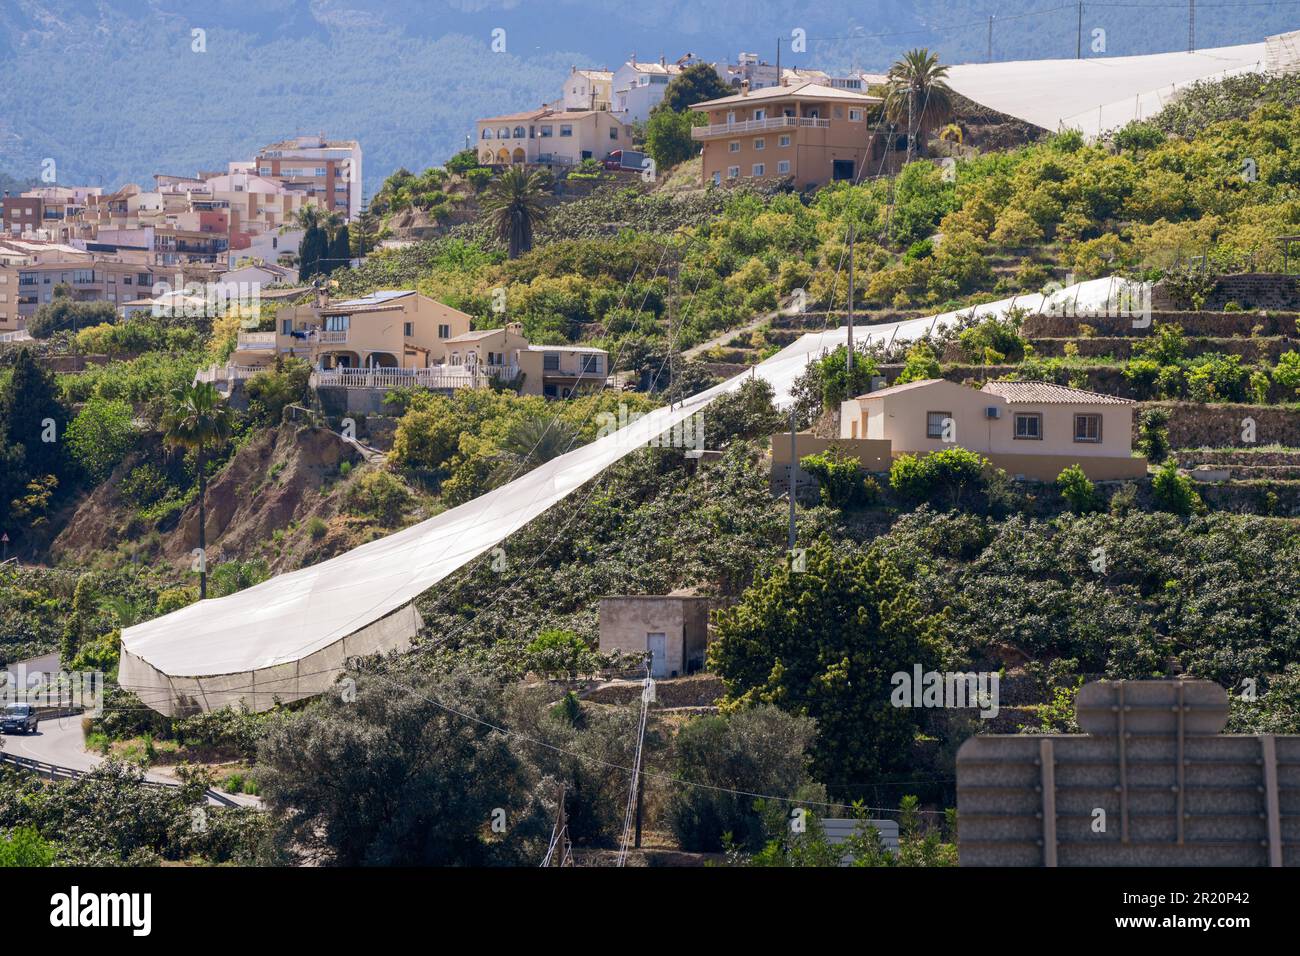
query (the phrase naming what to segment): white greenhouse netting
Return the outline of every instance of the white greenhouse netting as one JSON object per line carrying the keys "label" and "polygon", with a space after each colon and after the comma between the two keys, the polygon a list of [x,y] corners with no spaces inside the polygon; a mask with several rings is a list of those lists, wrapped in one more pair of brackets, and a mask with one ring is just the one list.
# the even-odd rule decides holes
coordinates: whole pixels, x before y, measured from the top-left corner
{"label": "white greenhouse netting", "polygon": [[1265,69],[1266,46],[1265,42],[1197,51],[1121,57],[1087,56],[1081,59],[1040,60],[963,64],[950,67],[948,83],[959,94],[992,109],[1052,131],[1075,128],[1090,138],[1133,121],[1149,118],[1170,102],[1176,92],[1191,83]]}
{"label": "white greenhouse netting", "polygon": [[[411,602],[444,578],[490,549],[626,455],[690,418],[719,396],[738,389],[749,375],[759,376],[772,384],[778,406],[788,406],[792,386],[809,361],[847,341],[846,327],[806,335],[754,369],[670,407],[658,408],[615,432],[557,458],[480,497],[406,529],[310,567],[279,575],[236,594],[200,602],[123,631],[119,684],[138,693],[147,705],[169,716],[192,709],[207,710],[242,701],[256,711],[326,691],[352,656],[406,649],[422,623]],[[1095,311],[1116,300],[1122,281],[1100,278],[1052,294],[1019,296],[962,311],[983,317],[1003,314],[1014,306],[1031,311]],[[855,342],[907,342],[956,320],[959,312],[855,329]]]}

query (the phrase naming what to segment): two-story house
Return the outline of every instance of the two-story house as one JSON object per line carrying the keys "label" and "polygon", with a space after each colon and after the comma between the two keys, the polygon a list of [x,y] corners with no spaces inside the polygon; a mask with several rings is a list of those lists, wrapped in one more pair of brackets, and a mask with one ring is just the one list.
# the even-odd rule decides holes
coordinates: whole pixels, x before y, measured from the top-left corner
{"label": "two-story house", "polygon": [[371,368],[424,369],[445,363],[448,352],[446,342],[470,330],[471,316],[412,290],[378,291],[363,297],[337,302],[322,301],[282,307],[277,313],[275,331],[240,333],[232,362],[241,367],[270,365],[277,356],[303,358],[321,370]]}
{"label": "two-story house", "polygon": [[561,110],[543,107],[535,110],[477,120],[479,162],[492,165],[535,164],[570,166],[587,159],[604,160],[613,150],[632,148],[631,128],[609,110]]}
{"label": "two-story house", "polygon": [[891,169],[894,162],[889,136],[879,135],[874,119],[883,101],[878,97],[807,81],[788,85],[779,85],[694,104],[691,108],[706,115],[708,124],[693,128],[691,136],[702,144],[702,182],[716,184],[740,178],[791,178],[799,190],[838,180],[856,181]]}

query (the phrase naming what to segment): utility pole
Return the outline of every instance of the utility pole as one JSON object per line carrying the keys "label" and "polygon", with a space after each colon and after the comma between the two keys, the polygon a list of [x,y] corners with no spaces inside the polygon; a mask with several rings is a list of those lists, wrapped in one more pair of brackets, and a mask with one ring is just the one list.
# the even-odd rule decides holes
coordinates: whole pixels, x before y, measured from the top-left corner
{"label": "utility pole", "polygon": [[1188,53],[1195,52],[1195,0],[1189,0],[1189,40]]}
{"label": "utility pole", "polygon": [[1078,21],[1076,47],[1076,59],[1081,59],[1081,42],[1082,32],[1083,2],[1081,0],[1078,4]]}
{"label": "utility pole", "polygon": [[856,225],[851,222],[849,232],[848,264],[847,343],[846,368],[849,382],[851,383],[854,364],[854,341],[853,337],[855,288],[854,281],[854,252]]}
{"label": "utility pole", "polygon": [[989,15],[988,20],[987,43],[987,61],[992,63],[992,49],[993,25],[994,15]]}
{"label": "utility pole", "polygon": [[781,37],[778,37],[776,41],[776,86],[779,87],[782,85],[781,60]]}
{"label": "utility pole", "polygon": [[797,413],[795,407],[792,403],[790,413],[790,427],[791,455],[789,475],[789,516],[788,551],[793,552],[796,545],[796,492],[798,463],[797,458]]}
{"label": "utility pole", "polygon": [[639,774],[636,802],[636,812],[634,844],[635,848],[641,848],[642,842],[642,828],[643,808],[644,786],[644,777]]}

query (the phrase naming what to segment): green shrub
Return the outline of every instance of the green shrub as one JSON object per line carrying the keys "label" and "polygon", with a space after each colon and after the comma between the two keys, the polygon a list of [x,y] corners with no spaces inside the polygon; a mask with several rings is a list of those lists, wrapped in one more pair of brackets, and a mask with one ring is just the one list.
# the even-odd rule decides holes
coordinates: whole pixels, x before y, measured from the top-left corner
{"label": "green shrub", "polygon": [[1187,516],[1202,507],[1202,502],[1189,477],[1179,473],[1176,460],[1168,459],[1154,477],[1152,483],[1153,493],[1161,509],[1182,516]]}
{"label": "green shrub", "polygon": [[1167,427],[1170,417],[1169,410],[1164,408],[1150,408],[1140,414],[1137,445],[1140,452],[1153,464],[1159,464],[1167,457],[1170,446],[1167,431]]}
{"label": "green shrub", "polygon": [[928,501],[940,496],[956,507],[966,489],[980,484],[989,462],[979,454],[959,447],[923,455],[903,455],[896,459],[891,467],[889,480],[891,487],[905,497],[917,502]]}
{"label": "green shrub", "polygon": [[825,452],[800,458],[799,466],[802,470],[816,477],[819,483],[821,500],[826,504],[842,509],[869,506],[875,504],[880,490],[874,479],[864,475],[860,463],[837,446],[832,446]]}
{"label": "green shrub", "polygon": [[1059,490],[1071,508],[1076,513],[1081,514],[1095,509],[1097,505],[1097,498],[1094,484],[1088,479],[1084,471],[1077,463],[1063,469],[1056,481]]}
{"label": "green shrub", "polygon": [[386,527],[397,523],[410,503],[410,495],[403,483],[389,472],[382,470],[373,470],[362,476],[349,492],[348,507],[351,513],[375,519]]}
{"label": "green shrub", "polygon": [[326,523],[318,516],[312,516],[307,522],[305,527],[308,535],[312,541],[318,541],[325,537],[328,529]]}
{"label": "green shrub", "polygon": [[1279,384],[1294,391],[1300,391],[1300,353],[1289,351],[1280,355],[1272,373],[1273,379]]}
{"label": "green shrub", "polygon": [[571,679],[596,670],[599,665],[599,658],[586,641],[573,630],[549,629],[540,632],[525,648],[528,669],[547,676],[563,676]]}

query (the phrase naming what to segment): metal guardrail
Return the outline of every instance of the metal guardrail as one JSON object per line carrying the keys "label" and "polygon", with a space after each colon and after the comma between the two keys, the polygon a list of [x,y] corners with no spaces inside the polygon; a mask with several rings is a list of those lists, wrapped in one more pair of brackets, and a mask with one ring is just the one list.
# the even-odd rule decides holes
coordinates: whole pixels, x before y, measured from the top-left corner
{"label": "metal guardrail", "polygon": [[[0,751],[0,764],[7,763],[35,774],[51,781],[62,780],[74,780],[87,776],[90,772],[67,767]],[[237,807],[242,806],[237,801],[213,788],[205,790],[205,797],[225,807]],[[181,787],[180,783],[144,779],[140,783],[154,788],[177,789]],[[58,715],[44,715],[51,717]]]}

